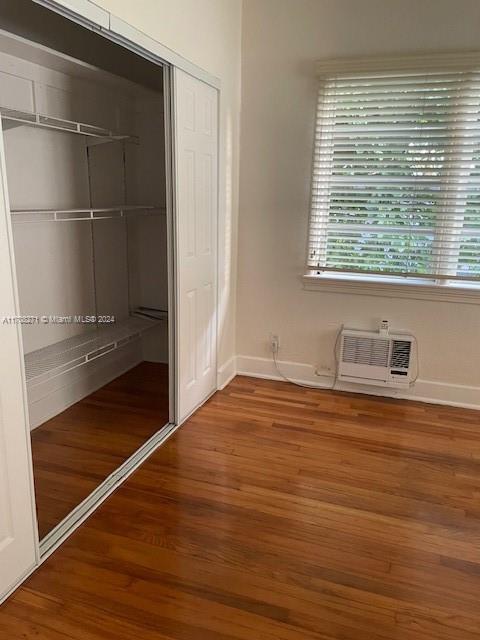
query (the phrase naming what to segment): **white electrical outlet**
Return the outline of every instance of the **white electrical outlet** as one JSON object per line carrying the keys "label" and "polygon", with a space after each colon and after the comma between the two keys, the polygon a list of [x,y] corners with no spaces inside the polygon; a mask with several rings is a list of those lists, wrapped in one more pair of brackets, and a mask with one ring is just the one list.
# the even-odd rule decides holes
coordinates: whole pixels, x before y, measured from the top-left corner
{"label": "white electrical outlet", "polygon": [[387,320],[381,320],[380,322],[379,329],[379,333],[382,335],[388,335],[389,331],[389,321]]}
{"label": "white electrical outlet", "polygon": [[270,337],[270,346],[272,353],[276,354],[279,350],[279,336],[275,334],[271,334]]}

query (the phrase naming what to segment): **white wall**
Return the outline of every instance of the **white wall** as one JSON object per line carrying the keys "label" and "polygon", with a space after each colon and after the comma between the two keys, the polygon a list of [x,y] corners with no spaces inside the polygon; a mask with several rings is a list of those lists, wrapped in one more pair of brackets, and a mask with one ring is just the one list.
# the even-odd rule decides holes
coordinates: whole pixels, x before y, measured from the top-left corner
{"label": "white wall", "polygon": [[220,205],[219,234],[220,329],[219,362],[220,369],[235,355],[235,300],[238,188],[239,129],[240,97],[240,57],[242,0],[134,0],[96,0],[96,4],[122,19],[190,61],[196,64],[220,79],[222,84],[220,123],[220,161],[219,165]]}
{"label": "white wall", "polygon": [[[269,357],[268,338],[270,332],[279,333],[281,345],[280,359],[306,364],[297,371],[311,375],[313,364],[333,365],[333,340],[340,324],[367,328],[375,326],[379,318],[388,318],[396,329],[410,330],[417,335],[420,347],[420,395],[480,404],[480,306],[304,291],[299,280],[304,265],[316,92],[315,61],[321,58],[442,50],[479,49],[480,1],[470,0],[245,0],[243,10],[242,96],[237,339],[240,368],[265,373],[273,372],[270,363],[256,359]],[[467,385],[467,390],[450,385]]]}

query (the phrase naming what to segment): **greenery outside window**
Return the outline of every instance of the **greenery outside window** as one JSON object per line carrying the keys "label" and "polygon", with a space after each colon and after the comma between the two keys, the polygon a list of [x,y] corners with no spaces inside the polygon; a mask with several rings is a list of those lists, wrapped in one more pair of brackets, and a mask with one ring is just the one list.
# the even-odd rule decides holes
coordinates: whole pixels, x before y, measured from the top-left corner
{"label": "greenery outside window", "polygon": [[310,274],[343,274],[424,280],[432,284],[463,283],[480,284],[480,55],[457,55],[330,63],[322,65],[317,109],[307,267]]}

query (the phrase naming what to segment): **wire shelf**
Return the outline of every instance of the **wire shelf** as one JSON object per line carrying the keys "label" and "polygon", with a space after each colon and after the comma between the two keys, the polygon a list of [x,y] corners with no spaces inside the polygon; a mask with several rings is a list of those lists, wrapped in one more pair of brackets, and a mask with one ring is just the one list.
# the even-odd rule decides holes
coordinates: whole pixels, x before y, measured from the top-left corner
{"label": "wire shelf", "polygon": [[160,215],[166,212],[164,208],[151,205],[121,205],[117,207],[74,209],[11,209],[12,221],[17,224],[37,222],[61,222],[109,219],[119,219],[124,218],[132,214],[139,215]]}
{"label": "wire shelf", "polygon": [[160,321],[142,317],[131,317],[113,325],[91,328],[81,335],[75,336],[29,353],[25,355],[25,373],[28,386],[34,386],[86,364],[140,337],[143,332],[158,325]]}
{"label": "wire shelf", "polygon": [[112,130],[88,124],[55,117],[46,116],[38,113],[30,112],[25,112],[0,106],[0,114],[2,118],[4,129],[13,128],[19,126],[32,126],[56,130],[58,131],[83,135],[95,139],[95,143],[121,141],[125,141],[139,144],[139,140],[138,136],[116,132]]}

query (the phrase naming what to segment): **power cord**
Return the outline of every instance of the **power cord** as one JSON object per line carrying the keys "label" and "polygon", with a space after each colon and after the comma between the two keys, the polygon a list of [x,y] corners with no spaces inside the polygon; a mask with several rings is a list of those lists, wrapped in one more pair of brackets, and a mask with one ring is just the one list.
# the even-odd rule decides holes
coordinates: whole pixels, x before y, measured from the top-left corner
{"label": "power cord", "polygon": [[332,390],[335,388],[337,382],[339,361],[338,352],[338,346],[344,325],[342,324],[338,332],[337,333],[333,349],[333,353],[335,362],[335,367],[333,380],[333,384],[329,387],[322,387],[301,383],[288,378],[281,370],[278,364],[276,355],[279,349],[272,349],[272,356],[275,369],[280,377],[286,381],[299,387],[317,390],[323,390],[321,389]]}

